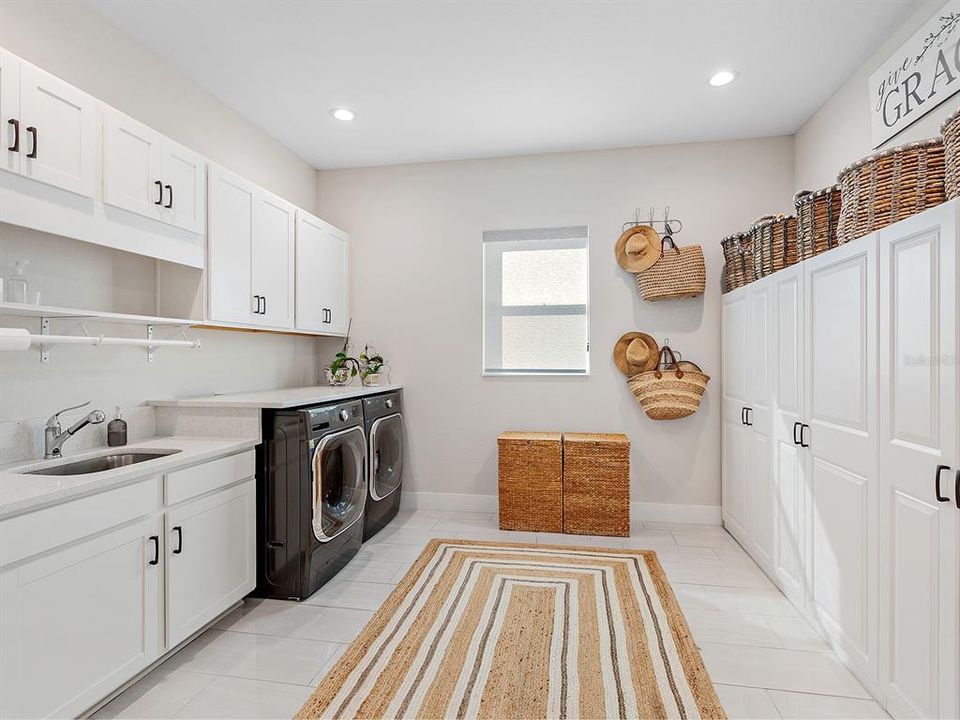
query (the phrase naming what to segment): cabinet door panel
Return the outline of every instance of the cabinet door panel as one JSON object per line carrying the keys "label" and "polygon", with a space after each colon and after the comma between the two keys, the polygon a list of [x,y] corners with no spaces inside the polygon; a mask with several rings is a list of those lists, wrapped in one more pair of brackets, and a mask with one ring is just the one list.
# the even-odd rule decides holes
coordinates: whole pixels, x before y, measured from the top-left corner
{"label": "cabinet door panel", "polygon": [[159,174],[164,184],[171,186],[165,189],[163,210],[165,221],[177,227],[199,234],[205,232],[206,216],[205,188],[206,184],[206,168],[204,159],[197,153],[166,139],[159,147]]}
{"label": "cabinet door panel", "polygon": [[875,685],[878,667],[877,610],[878,581],[877,576],[876,460],[877,316],[877,237],[873,234],[804,262],[805,309],[806,403],[809,429],[803,435],[811,456],[810,545],[813,608],[836,646],[863,683]]}
{"label": "cabinet door panel", "polygon": [[104,123],[104,158],[103,179],[104,203],[154,219],[161,219],[161,188],[156,183],[161,182],[156,166],[157,145],[162,139],[157,133],[145,125],[114,111],[107,111]]}
{"label": "cabinet door panel", "polygon": [[[95,99],[57,78],[21,60],[20,85],[21,143],[20,173],[24,176],[88,197],[94,197],[96,179],[96,158],[99,148],[97,131],[100,109]],[[28,131],[31,126],[36,132]]]}
{"label": "cabinet door panel", "polygon": [[209,226],[208,249],[209,316],[213,320],[248,324],[253,317],[254,303],[251,291],[251,251],[254,228],[254,208],[257,190],[251,183],[216,166],[211,166],[209,176]]}
{"label": "cabinet door panel", "polygon": [[253,316],[252,323],[279,328],[293,328],[294,316],[294,257],[295,207],[271,195],[261,194],[254,205],[254,231],[252,241],[252,284],[253,292],[263,297],[264,312]]}
{"label": "cabinet door panel", "polygon": [[255,481],[251,479],[242,484],[187,503],[167,512],[167,645],[172,647],[184,640],[254,589],[256,580],[255,533]]}
{"label": "cabinet door panel", "polygon": [[150,518],[44,555],[0,574],[0,675],[3,679],[3,691],[0,695],[0,717],[76,716],[139,672],[159,656],[160,622],[160,564],[150,565],[156,549],[149,536],[160,536],[158,519]]}
{"label": "cabinet door panel", "polygon": [[743,410],[748,404],[747,368],[748,328],[748,288],[741,288],[724,296],[722,311],[723,395],[722,408],[723,418],[722,437],[723,453],[722,476],[722,511],[724,524],[742,543],[748,544],[750,508],[748,446],[747,429],[743,423]]}
{"label": "cabinet door panel", "polygon": [[749,411],[747,432],[749,445],[749,490],[751,507],[748,531],[755,560],[768,571],[772,571],[776,525],[773,459],[771,401],[772,397],[773,327],[773,277],[769,276],[748,286],[749,298],[748,346],[746,353],[746,363],[748,370],[747,394]]}
{"label": "cabinet door panel", "polygon": [[803,573],[804,551],[803,520],[807,499],[805,464],[806,452],[797,444],[799,424],[803,422],[803,379],[804,375],[803,338],[803,267],[796,266],[775,274],[774,346],[774,373],[773,428],[776,510],[775,574],[782,591],[801,608],[805,602]]}
{"label": "cabinet door panel", "polygon": [[[889,712],[895,717],[955,717],[960,715],[960,621],[957,616],[960,605],[960,510],[953,495],[958,459],[958,419],[957,366],[957,305],[956,203],[949,203],[890,227],[880,233],[880,318],[880,508],[883,593],[882,631],[884,652],[883,677]],[[935,479],[937,465],[951,466],[941,474],[940,491],[950,502],[938,501]]]}
{"label": "cabinet door panel", "polygon": [[345,234],[309,214],[298,211],[296,271],[296,324],[299,329],[310,330],[335,334],[345,334],[349,320],[347,292],[348,268],[348,240]]}
{"label": "cabinet door panel", "polygon": [[18,133],[10,120],[20,123],[20,62],[18,58],[0,47],[0,124],[0,137],[2,141],[0,168],[15,173],[19,172],[21,155],[23,146],[22,141],[24,129],[21,123],[19,130],[21,153],[8,149],[13,146]]}

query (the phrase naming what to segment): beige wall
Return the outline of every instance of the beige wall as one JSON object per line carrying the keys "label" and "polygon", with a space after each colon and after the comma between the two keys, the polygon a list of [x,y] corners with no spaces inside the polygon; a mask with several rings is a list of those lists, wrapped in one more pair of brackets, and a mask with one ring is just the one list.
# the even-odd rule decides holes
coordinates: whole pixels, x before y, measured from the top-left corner
{"label": "beige wall", "polygon": [[[879,66],[943,6],[943,0],[928,0],[918,3],[917,9],[899,29],[844,84],[795,135],[795,185],[797,189],[818,189],[835,183],[839,170],[850,163],[872,153],[869,101],[867,83],[870,76]],[[898,135],[890,139],[881,149],[936,136],[944,119],[960,106],[960,99],[956,95],[940,105]]]}
{"label": "beige wall", "polygon": [[84,3],[74,0],[0,0],[0,45],[217,162],[299,206],[312,211],[316,201],[316,172],[312,166],[119,30]]}
{"label": "beige wall", "polygon": [[[0,2],[0,45],[308,210],[316,207],[317,172],[307,163],[127,37],[81,2]],[[201,351],[161,350],[149,366],[142,349],[55,347],[49,365],[40,365],[37,353],[4,353],[0,360],[0,459],[21,448],[27,421],[43,419],[57,409],[89,399],[107,411],[118,404],[130,411],[148,398],[316,384],[320,376],[319,346],[325,355],[334,351],[338,341],[217,331],[191,331],[204,342]],[[102,299],[125,289],[137,291],[141,271],[144,285],[152,280],[143,260],[117,253],[115,259],[101,257],[112,252],[74,240],[53,245],[76,273],[76,292],[70,297],[55,295],[64,288],[51,285],[51,268],[31,266],[29,274],[43,296],[80,307],[102,304]],[[0,225],[0,273],[9,273],[19,242],[51,243],[41,234]],[[104,333],[135,334],[143,329],[108,326]],[[122,272],[123,278],[111,280],[110,273]],[[57,329],[73,330],[58,322]],[[95,268],[83,263],[96,260]]]}
{"label": "beige wall", "polygon": [[[408,490],[490,495],[496,494],[496,436],[506,428],[626,432],[632,440],[633,501],[717,505],[720,500],[720,237],[754,219],[762,211],[789,210],[793,181],[793,142],[782,138],[320,172],[320,215],[350,232],[353,243],[354,338],[357,344],[369,339],[389,358],[395,379],[404,382],[410,447]],[[481,232],[487,229],[589,225],[591,273],[591,375],[586,378],[481,378]],[[636,206],[668,205],[685,226],[677,241],[704,245],[709,287],[704,298],[658,304],[640,301],[632,277],[616,266],[613,243]],[[665,338],[714,377],[699,413],[677,422],[652,422],[645,417],[610,358],[611,349],[621,333],[636,329]]]}

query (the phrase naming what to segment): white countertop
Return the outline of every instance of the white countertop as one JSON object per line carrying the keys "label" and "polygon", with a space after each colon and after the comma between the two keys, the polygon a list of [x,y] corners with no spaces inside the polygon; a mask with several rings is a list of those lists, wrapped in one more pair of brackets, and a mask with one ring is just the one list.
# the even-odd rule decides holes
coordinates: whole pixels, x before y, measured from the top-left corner
{"label": "white countertop", "polygon": [[[71,499],[168,472],[177,468],[253,448],[256,440],[249,438],[159,437],[121,447],[99,449],[83,453],[71,454],[55,460],[23,461],[0,466],[0,518],[58,503]],[[156,449],[179,450],[172,455],[101,472],[66,476],[25,475],[24,472],[114,453]]]}
{"label": "white countertop", "polygon": [[223,394],[163,400],[148,400],[149,405],[165,407],[206,407],[283,409],[352,399],[402,389],[402,384],[387,384],[374,387],[356,386],[321,386]]}

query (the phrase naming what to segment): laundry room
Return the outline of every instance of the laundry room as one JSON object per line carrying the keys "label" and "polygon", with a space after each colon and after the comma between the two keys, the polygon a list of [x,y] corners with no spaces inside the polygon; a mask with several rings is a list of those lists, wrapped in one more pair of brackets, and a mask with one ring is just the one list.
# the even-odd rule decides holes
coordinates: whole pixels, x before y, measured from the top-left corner
{"label": "laundry room", "polygon": [[807,718],[960,718],[960,252],[960,0],[493,0],[0,0],[0,718]]}

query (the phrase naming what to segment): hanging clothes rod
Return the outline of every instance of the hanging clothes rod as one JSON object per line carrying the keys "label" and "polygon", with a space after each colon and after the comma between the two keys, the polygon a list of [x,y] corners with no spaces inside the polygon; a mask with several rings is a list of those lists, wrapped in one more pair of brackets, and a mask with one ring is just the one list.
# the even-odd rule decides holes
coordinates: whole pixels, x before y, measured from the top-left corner
{"label": "hanging clothes rod", "polygon": [[53,345],[118,346],[138,347],[147,349],[149,362],[153,362],[153,351],[160,348],[174,347],[196,349],[202,347],[199,339],[189,340],[185,335],[183,340],[161,339],[153,339],[153,326],[148,326],[146,338],[115,337],[89,334],[79,335],[57,335],[44,333],[38,334],[30,333],[26,328],[16,328],[0,327],[0,351],[26,351],[32,346],[41,349],[41,361],[45,363],[48,359],[48,348]]}

